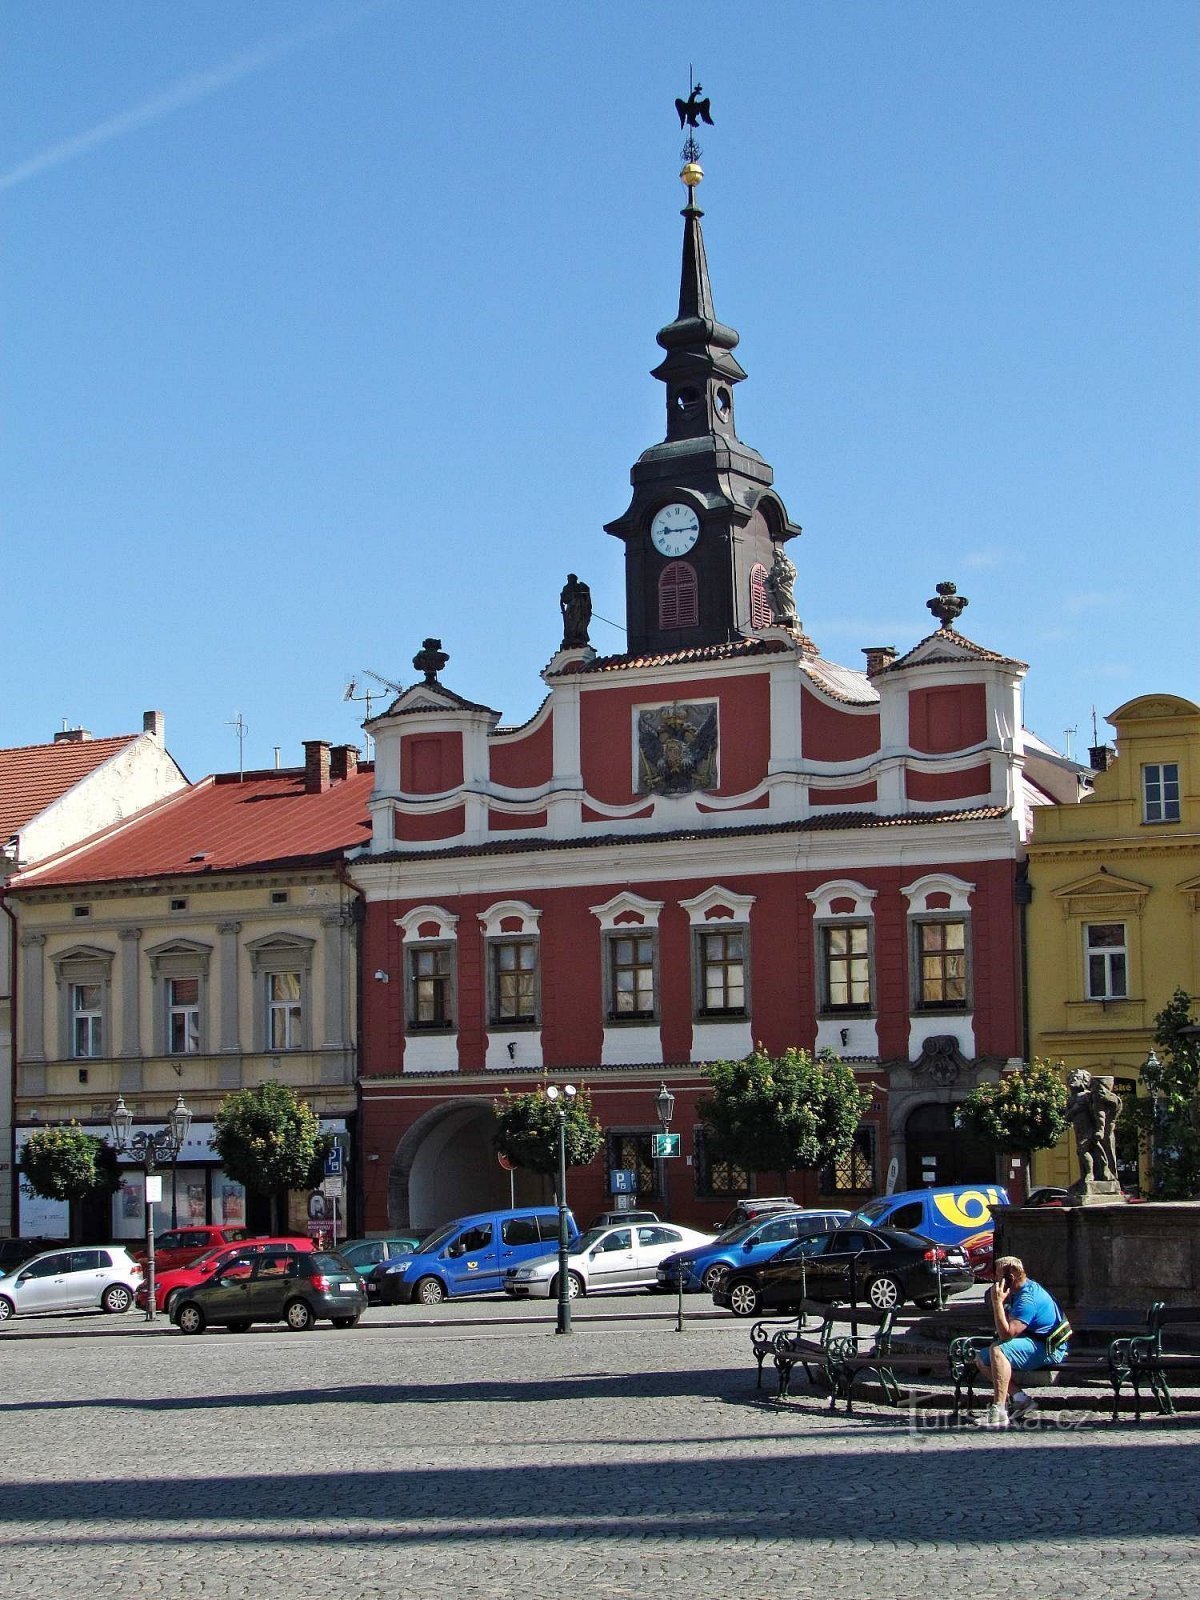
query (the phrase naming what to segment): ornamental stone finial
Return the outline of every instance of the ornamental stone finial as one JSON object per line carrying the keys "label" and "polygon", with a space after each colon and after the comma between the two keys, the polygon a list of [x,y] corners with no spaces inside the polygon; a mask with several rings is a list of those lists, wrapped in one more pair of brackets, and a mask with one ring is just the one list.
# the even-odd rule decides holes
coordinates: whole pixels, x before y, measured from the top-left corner
{"label": "ornamental stone finial", "polygon": [[425,682],[431,684],[437,682],[437,675],[447,664],[449,657],[441,648],[441,640],[437,638],[425,638],[421,650],[413,658],[413,664],[416,669],[424,673]]}
{"label": "ornamental stone finial", "polygon": [[952,628],[961,613],[969,603],[968,598],[957,593],[956,585],[952,582],[947,581],[936,584],[936,597],[926,602],[928,608],[938,620],[942,629]]}

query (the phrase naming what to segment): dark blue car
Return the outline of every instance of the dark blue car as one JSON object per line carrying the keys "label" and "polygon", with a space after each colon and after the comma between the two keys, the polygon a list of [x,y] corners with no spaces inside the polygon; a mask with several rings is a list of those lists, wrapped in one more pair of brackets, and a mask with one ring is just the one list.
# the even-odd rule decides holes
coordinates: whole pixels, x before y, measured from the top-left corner
{"label": "dark blue car", "polygon": [[659,1289],[676,1289],[678,1268],[684,1269],[684,1290],[711,1292],[728,1271],[735,1267],[755,1265],[770,1258],[787,1244],[802,1236],[835,1228],[850,1220],[851,1212],[837,1209],[798,1209],[772,1213],[732,1227],[710,1244],[678,1253],[665,1259],[656,1270]]}

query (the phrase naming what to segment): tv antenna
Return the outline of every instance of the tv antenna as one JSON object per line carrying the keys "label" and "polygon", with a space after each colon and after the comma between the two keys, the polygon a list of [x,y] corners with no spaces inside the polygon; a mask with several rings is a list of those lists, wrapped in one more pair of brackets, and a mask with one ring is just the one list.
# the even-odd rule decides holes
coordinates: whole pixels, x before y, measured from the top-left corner
{"label": "tv antenna", "polygon": [[249,730],[240,711],[237,711],[234,718],[226,724],[234,728],[239,746],[239,782],[244,781],[244,743]]}
{"label": "tv antenna", "polygon": [[[343,703],[354,702],[365,703],[366,721],[372,720],[372,703],[384,697],[380,689],[374,689],[366,685],[362,685],[362,693],[358,692],[360,687],[359,678],[351,676],[346,683],[343,694]],[[364,676],[372,679],[391,693],[398,694],[403,692],[402,686],[368,669],[362,668],[359,677]],[[372,736],[368,733],[366,737],[366,759],[371,759]]]}

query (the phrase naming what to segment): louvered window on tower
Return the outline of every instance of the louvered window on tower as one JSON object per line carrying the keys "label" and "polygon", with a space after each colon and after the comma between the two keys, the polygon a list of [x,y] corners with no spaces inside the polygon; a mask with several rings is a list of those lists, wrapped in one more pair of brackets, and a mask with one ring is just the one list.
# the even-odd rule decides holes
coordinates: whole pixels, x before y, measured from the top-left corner
{"label": "louvered window on tower", "polygon": [[756,630],[770,626],[774,619],[766,588],[767,570],[761,563],[757,563],[751,569],[750,578],[751,626]]}
{"label": "louvered window on tower", "polygon": [[696,627],[698,620],[698,592],[696,570],[690,563],[677,560],[665,569],[659,578],[659,629],[664,630]]}

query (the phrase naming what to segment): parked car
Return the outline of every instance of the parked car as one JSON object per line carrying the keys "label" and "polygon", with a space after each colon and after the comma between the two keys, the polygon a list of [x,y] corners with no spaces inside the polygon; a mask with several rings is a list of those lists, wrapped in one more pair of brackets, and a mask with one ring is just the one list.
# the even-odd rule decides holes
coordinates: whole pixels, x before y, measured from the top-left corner
{"label": "parked car", "polygon": [[34,1256],[53,1248],[62,1248],[65,1241],[39,1237],[0,1238],[0,1276],[12,1272]]}
{"label": "parked car", "polygon": [[[711,1243],[713,1237],[683,1227],[658,1222],[591,1228],[575,1241],[568,1256],[568,1294],[574,1300],[578,1295],[656,1287],[658,1263],[670,1254]],[[558,1255],[541,1256],[507,1270],[504,1282],[505,1293],[514,1298],[558,1296]]]}
{"label": "parked car", "polygon": [[920,1305],[937,1305],[940,1278],[943,1297],[972,1288],[974,1279],[962,1246],[942,1246],[916,1234],[892,1228],[864,1228],[856,1225],[805,1236],[758,1266],[731,1270],[713,1291],[714,1302],[745,1318],[769,1309],[797,1309],[803,1299],[847,1302],[855,1299],[878,1310],[894,1309],[911,1300]]}
{"label": "parked car", "polygon": [[[380,1302],[386,1304],[417,1302],[434,1306],[449,1297],[501,1291],[509,1269],[557,1248],[559,1224],[557,1208],[529,1207],[471,1215],[449,1223],[421,1243],[420,1251],[384,1264],[378,1271]],[[580,1234],[572,1214],[567,1212],[569,1239],[573,1242]]]}
{"label": "parked car", "polygon": [[773,1211],[789,1211],[801,1209],[800,1204],[794,1197],[785,1196],[746,1197],[738,1201],[716,1229],[718,1237],[725,1232],[755,1218]]}
{"label": "parked car", "polygon": [[[314,1241],[307,1235],[253,1238],[236,1244],[221,1245],[208,1251],[187,1266],[172,1268],[155,1276],[155,1305],[157,1310],[169,1313],[178,1294],[186,1289],[203,1282],[235,1261],[243,1260],[269,1249],[309,1253],[314,1247]],[[145,1310],[148,1300],[148,1284],[144,1276],[135,1293],[135,1304]]]}
{"label": "parked car", "polygon": [[914,1232],[939,1244],[960,1246],[966,1250],[977,1280],[991,1279],[994,1241],[994,1210],[1009,1204],[1007,1192],[998,1185],[959,1185],[904,1191],[870,1201],[855,1214],[855,1221],[875,1227],[887,1227]]}
{"label": "parked car", "polygon": [[[251,1237],[249,1230],[242,1226],[222,1225],[192,1225],[164,1231],[155,1241],[156,1272],[187,1265],[209,1250],[219,1245],[245,1240]],[[145,1262],[146,1252],[144,1244],[130,1245],[130,1253],[134,1259]]]}
{"label": "parked car", "polygon": [[236,1332],[246,1331],[254,1322],[283,1322],[293,1331],[308,1331],[318,1319],[329,1319],[336,1328],[354,1327],[368,1303],[356,1270],[334,1253],[271,1250],[232,1260],[224,1270],[177,1296],[170,1318],[183,1333],[199,1334],[209,1325],[223,1325]]}
{"label": "parked car", "polygon": [[654,1223],[661,1220],[655,1212],[647,1210],[608,1210],[600,1213],[592,1222],[588,1231],[593,1229],[625,1224],[644,1223]]}
{"label": "parked car", "polygon": [[712,1292],[719,1280],[733,1267],[753,1265],[768,1259],[801,1235],[829,1229],[850,1220],[850,1212],[834,1208],[803,1209],[794,1206],[788,1211],[772,1210],[757,1219],[748,1220],[719,1235],[710,1243],[668,1256],[657,1268],[657,1284],[663,1290],[677,1287],[677,1271],[684,1270],[684,1292]]}
{"label": "parked car", "polygon": [[0,1322],[16,1315],[92,1309],[121,1314],[133,1304],[135,1288],[141,1279],[141,1267],[122,1246],[59,1249],[33,1257],[0,1280]]}
{"label": "parked car", "polygon": [[354,1267],[362,1280],[370,1298],[376,1298],[379,1292],[375,1269],[397,1257],[412,1254],[420,1245],[427,1232],[423,1231],[391,1237],[374,1239],[361,1238],[349,1240],[337,1246],[337,1253]]}

